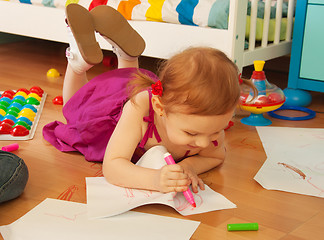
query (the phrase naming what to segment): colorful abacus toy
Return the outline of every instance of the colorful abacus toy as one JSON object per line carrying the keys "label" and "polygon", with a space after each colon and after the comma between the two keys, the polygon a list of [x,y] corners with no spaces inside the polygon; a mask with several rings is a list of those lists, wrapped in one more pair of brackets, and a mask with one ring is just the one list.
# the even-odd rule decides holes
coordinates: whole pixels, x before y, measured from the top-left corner
{"label": "colorful abacus toy", "polygon": [[3,92],[0,92],[0,140],[27,140],[33,138],[36,128],[38,122],[45,102],[46,97],[46,93],[38,86],[32,86],[29,90],[25,88],[21,88],[17,90],[7,90]]}

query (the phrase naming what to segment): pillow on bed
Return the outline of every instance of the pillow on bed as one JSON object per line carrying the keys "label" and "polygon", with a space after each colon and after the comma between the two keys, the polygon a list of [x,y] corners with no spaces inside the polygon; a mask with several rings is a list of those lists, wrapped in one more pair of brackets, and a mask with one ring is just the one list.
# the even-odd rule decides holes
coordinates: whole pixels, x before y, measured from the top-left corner
{"label": "pillow on bed", "polygon": [[[153,0],[94,0],[90,3],[89,10],[90,10],[96,6],[101,5],[107,5],[113,7],[123,14],[124,17],[129,20],[133,20],[154,21],[197,26],[204,27],[211,27],[221,29],[228,29],[228,24],[229,8],[230,0]],[[261,0],[259,0],[257,14],[258,18],[263,18],[265,3]],[[276,7],[276,3],[274,0],[271,9],[271,18],[275,18]],[[283,2],[283,17],[287,17],[287,10],[288,2]],[[248,1],[247,12],[250,16],[251,8],[251,2]],[[79,4],[84,5],[83,0],[80,0]]]}
{"label": "pillow on bed", "polygon": [[124,17],[129,20],[137,20],[152,21],[173,23],[205,27],[215,23],[222,28],[227,27],[228,6],[229,0],[168,0],[162,1],[154,0],[129,0],[127,1],[123,0],[93,0],[90,5],[89,10],[98,5],[102,5],[106,1],[106,5],[113,7],[123,14]]}
{"label": "pillow on bed", "polygon": [[215,2],[214,3],[211,8],[208,20],[208,26],[211,27],[221,29],[227,29],[228,27],[229,6],[229,0],[219,0]]}

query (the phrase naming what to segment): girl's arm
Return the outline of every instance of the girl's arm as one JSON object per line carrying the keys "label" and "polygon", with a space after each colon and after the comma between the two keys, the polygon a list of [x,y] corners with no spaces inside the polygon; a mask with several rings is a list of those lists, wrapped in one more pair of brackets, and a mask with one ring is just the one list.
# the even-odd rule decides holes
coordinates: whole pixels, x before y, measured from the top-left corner
{"label": "girl's arm", "polygon": [[[180,166],[166,166],[161,169],[154,169],[144,168],[133,164],[131,161],[133,154],[138,144],[142,138],[143,116],[148,114],[149,105],[147,92],[141,92],[135,99],[137,104],[135,105],[129,101],[125,105],[120,119],[110,139],[106,149],[103,164],[103,173],[107,181],[115,185],[123,187],[135,188],[165,192],[176,191],[182,191],[186,190],[189,183],[188,175],[184,174]],[[172,181],[174,177],[177,181]]]}

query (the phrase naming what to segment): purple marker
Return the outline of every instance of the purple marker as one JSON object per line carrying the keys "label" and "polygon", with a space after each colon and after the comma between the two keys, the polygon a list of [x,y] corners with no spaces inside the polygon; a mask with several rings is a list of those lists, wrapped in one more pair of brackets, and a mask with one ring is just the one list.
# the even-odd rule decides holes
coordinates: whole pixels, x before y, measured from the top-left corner
{"label": "purple marker", "polygon": [[[184,196],[190,204],[194,207],[196,207],[196,204],[192,193],[188,187],[188,190],[187,190],[183,192]],[[167,164],[169,165],[176,164],[171,154],[169,153],[165,153],[164,156],[164,158]]]}

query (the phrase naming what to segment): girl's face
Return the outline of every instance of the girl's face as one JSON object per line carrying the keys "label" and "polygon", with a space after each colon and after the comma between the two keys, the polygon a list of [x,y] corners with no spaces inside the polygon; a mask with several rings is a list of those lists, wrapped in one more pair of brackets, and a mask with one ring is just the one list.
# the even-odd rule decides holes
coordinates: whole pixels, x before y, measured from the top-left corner
{"label": "girl's face", "polygon": [[217,140],[220,132],[226,128],[234,113],[234,109],[223,115],[208,116],[192,115],[177,113],[168,113],[164,118],[165,127],[166,133],[170,141],[174,144],[180,147],[188,150],[193,149],[199,150],[208,147],[211,142]]}

